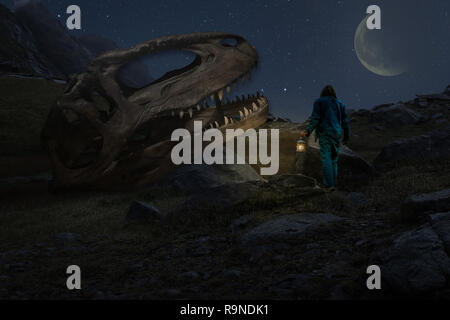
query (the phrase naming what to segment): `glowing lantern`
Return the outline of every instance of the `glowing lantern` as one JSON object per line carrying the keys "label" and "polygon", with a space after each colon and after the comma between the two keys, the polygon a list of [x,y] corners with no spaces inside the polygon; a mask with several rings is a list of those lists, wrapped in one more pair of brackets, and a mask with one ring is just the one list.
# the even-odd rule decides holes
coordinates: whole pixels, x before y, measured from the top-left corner
{"label": "glowing lantern", "polygon": [[306,143],[303,139],[299,139],[297,142],[296,151],[300,153],[306,151]]}

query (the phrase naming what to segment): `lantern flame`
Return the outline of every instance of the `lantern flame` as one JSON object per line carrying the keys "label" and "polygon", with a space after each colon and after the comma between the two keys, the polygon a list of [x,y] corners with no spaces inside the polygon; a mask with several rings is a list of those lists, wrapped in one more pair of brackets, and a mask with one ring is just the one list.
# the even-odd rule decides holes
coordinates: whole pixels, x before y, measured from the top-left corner
{"label": "lantern flame", "polygon": [[300,139],[297,142],[297,146],[296,148],[297,152],[305,152],[306,150],[306,142],[304,140]]}

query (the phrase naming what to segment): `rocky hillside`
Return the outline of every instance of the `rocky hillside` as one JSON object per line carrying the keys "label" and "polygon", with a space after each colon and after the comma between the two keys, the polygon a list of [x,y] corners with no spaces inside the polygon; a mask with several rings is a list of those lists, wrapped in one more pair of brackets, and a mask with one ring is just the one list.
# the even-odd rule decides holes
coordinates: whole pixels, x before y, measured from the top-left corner
{"label": "rocky hillside", "polygon": [[0,37],[2,44],[0,47],[0,72],[9,73],[35,74],[50,78],[62,77],[63,75],[47,57],[39,51],[33,33],[12,13],[7,8],[0,4]]}
{"label": "rocky hillside", "polygon": [[[48,171],[3,179],[0,206],[0,298],[123,299],[386,299],[410,298],[450,299],[450,151],[449,146],[450,94],[448,86],[443,93],[419,96],[410,101],[351,112],[352,137],[348,148],[342,148],[338,191],[329,193],[320,188],[320,166],[317,146],[310,140],[306,154],[295,154],[295,143],[304,125],[274,118],[264,127],[280,129],[282,170],[279,175],[263,180],[251,166],[182,167],[157,185],[135,192],[52,195],[47,192]],[[65,267],[75,263],[82,267],[84,290],[74,293],[65,289]],[[382,291],[368,291],[366,285],[368,265],[379,265],[382,273]]]}
{"label": "rocky hillside", "polygon": [[[51,14],[40,0],[31,1],[16,1],[14,13],[0,4],[0,39],[2,43],[0,50],[0,73],[42,76],[46,78],[53,78],[65,79],[71,74],[84,72],[91,60],[103,52],[119,48],[114,42],[97,35],[85,35],[79,38],[72,36],[67,29]],[[120,77],[125,84],[132,87],[141,87],[153,81],[147,66],[140,61],[133,61],[122,69]]]}

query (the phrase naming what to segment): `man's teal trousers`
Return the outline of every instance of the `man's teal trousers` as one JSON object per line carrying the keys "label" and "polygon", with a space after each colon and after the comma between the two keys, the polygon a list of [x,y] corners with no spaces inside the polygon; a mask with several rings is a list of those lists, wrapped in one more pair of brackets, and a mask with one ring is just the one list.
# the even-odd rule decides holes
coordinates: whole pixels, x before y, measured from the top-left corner
{"label": "man's teal trousers", "polygon": [[323,184],[327,187],[335,187],[337,178],[338,170],[338,163],[340,143],[340,138],[336,138],[325,135],[320,136],[319,145],[320,143],[320,151],[322,163],[323,175]]}

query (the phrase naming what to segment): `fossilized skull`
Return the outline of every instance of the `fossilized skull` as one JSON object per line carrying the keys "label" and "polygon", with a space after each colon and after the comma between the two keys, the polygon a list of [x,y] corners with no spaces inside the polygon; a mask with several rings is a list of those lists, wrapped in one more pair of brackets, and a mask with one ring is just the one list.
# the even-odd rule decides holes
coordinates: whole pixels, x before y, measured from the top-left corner
{"label": "fossilized skull", "polygon": [[[173,130],[180,128],[193,129],[193,121],[202,121],[205,129],[212,127],[222,129],[245,129],[258,127],[266,121],[268,112],[268,100],[258,93],[232,101],[226,97],[237,84],[250,78],[252,69],[256,67],[259,58],[255,48],[241,36],[224,33],[195,33],[183,35],[162,37],[142,43],[126,50],[115,50],[102,54],[91,63],[86,73],[74,76],[69,81],[63,95],[52,108],[42,135],[42,139],[51,159],[53,174],[52,188],[119,189],[146,185],[165,175],[173,169],[169,154],[175,143],[170,141]],[[182,50],[196,53],[196,59],[187,67],[169,72],[144,88],[130,88],[121,83],[117,75],[122,67],[136,59],[164,50]],[[229,38],[234,40],[230,46]]]}

